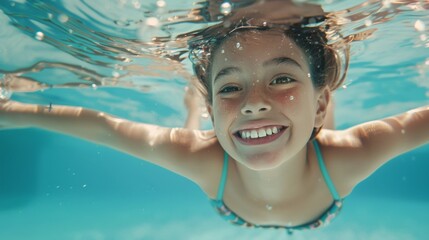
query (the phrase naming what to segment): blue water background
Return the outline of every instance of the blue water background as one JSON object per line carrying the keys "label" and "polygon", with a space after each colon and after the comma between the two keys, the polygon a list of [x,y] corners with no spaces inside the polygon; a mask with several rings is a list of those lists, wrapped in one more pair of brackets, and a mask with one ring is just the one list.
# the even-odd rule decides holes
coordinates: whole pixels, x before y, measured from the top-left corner
{"label": "blue water background", "polygon": [[[328,227],[320,230],[295,233],[293,237],[287,236],[283,231],[255,230],[232,226],[217,216],[204,195],[194,184],[183,178],[140,160],[110,149],[74,138],[35,129],[0,131],[0,239],[232,239],[389,239],[426,239],[429,232],[426,225],[429,212],[429,145],[424,146],[390,161],[357,187],[346,200],[342,214]],[[364,53],[353,56],[347,88],[338,90],[336,94],[336,120],[339,130],[362,122],[400,113],[412,108],[428,104],[428,88],[418,83],[429,80],[418,72],[418,66],[429,56],[427,48],[415,46],[414,39],[404,45],[398,46],[393,39],[380,40],[380,36],[394,34],[387,31],[379,33],[379,37],[364,44],[355,44],[354,49],[363,49]],[[54,89],[41,92],[14,94],[13,99],[19,101],[30,101],[48,105],[51,101],[57,104],[76,105],[93,108],[130,119],[176,127],[183,124],[186,114],[183,104],[173,100],[182,99],[184,92],[179,89],[175,99],[162,92],[144,93],[128,89],[101,88],[97,89]],[[397,58],[385,57],[376,50],[384,47]],[[417,56],[412,62],[405,60],[410,51]],[[187,83],[179,81],[177,88],[182,90]],[[28,53],[27,48],[17,51],[23,55]],[[404,69],[412,69],[406,73],[400,72]],[[209,123],[205,122],[204,127],[209,128]]]}

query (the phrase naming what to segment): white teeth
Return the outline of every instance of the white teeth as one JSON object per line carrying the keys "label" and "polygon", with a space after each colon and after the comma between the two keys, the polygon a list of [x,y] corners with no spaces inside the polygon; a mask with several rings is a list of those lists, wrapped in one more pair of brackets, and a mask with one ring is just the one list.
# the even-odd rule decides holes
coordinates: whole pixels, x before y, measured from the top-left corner
{"label": "white teeth", "polygon": [[251,133],[251,138],[258,138],[258,134],[256,130],[252,130]]}
{"label": "white teeth", "polygon": [[274,134],[278,133],[278,131],[277,127],[273,127],[272,131],[273,131]]}
{"label": "white teeth", "polygon": [[241,136],[241,138],[246,138],[246,133],[244,131],[240,131],[242,132],[239,132]]}
{"label": "white teeth", "polygon": [[251,139],[261,138],[275,134],[279,133],[279,128],[277,127],[270,127],[268,128],[259,128],[261,129],[239,131],[239,136],[240,134],[241,138],[246,139],[253,138]]}
{"label": "white teeth", "polygon": [[265,137],[267,135],[265,130],[263,129],[259,129],[258,132],[258,136],[261,137]]}

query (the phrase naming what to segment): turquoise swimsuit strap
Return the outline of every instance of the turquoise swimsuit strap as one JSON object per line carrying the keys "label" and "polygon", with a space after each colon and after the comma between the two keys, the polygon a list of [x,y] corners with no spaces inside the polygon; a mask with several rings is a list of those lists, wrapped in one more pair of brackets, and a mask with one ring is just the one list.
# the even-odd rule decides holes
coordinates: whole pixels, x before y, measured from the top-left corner
{"label": "turquoise swimsuit strap", "polygon": [[320,149],[318,144],[316,140],[314,140],[313,142],[312,140],[315,149],[319,165],[321,172],[328,187],[335,201],[341,200],[341,199],[331,179],[324,163],[323,157]]}
{"label": "turquoise swimsuit strap", "polygon": [[228,170],[228,155],[225,151],[224,153],[224,157],[223,168],[222,175],[221,177],[219,186],[217,196],[217,200],[222,200],[223,198],[224,190],[227,178]]}
{"label": "turquoise swimsuit strap", "polygon": [[[331,179],[324,163],[323,157],[320,149],[318,144],[316,140],[313,141],[313,143],[316,153],[320,169],[326,183],[335,201],[336,200],[341,200],[340,196],[336,190],[336,189]],[[223,199],[224,189],[226,184],[228,171],[228,155],[225,151],[224,153],[224,157],[223,168],[217,195],[217,200],[221,200]]]}

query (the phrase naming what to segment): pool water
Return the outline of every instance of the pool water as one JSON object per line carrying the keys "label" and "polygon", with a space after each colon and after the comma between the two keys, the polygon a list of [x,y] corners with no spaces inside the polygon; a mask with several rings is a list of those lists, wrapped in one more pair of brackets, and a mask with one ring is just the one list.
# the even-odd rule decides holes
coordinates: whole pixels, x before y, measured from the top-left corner
{"label": "pool water", "polygon": [[[283,231],[246,229],[230,225],[219,217],[211,207],[207,197],[191,182],[156,166],[108,148],[74,138],[37,129],[0,130],[0,239],[252,239],[383,239],[390,240],[427,239],[428,232],[426,224],[429,213],[429,145],[422,146],[389,162],[358,186],[346,200],[341,214],[328,227],[313,231],[296,232],[290,237]],[[12,100],[42,104],[75,105],[100,110],[132,120],[172,127],[181,127],[187,117],[183,101],[189,62],[184,61],[184,65],[168,62],[150,46],[140,43],[147,41],[146,31],[152,36],[165,34],[146,19],[163,21],[173,14],[183,14],[196,5],[191,1],[166,1],[166,7],[159,7],[160,1],[32,1],[18,0],[0,2],[0,81],[13,76],[26,86],[13,91]],[[345,85],[335,93],[335,119],[338,130],[363,122],[401,113],[413,108],[429,104],[429,5],[418,1],[404,1],[400,7],[393,1],[382,1],[385,6],[396,10],[384,11],[371,1],[352,11],[368,13],[365,17],[344,27],[344,33],[351,33],[361,26],[377,29],[373,37],[353,44],[350,71]],[[357,5],[357,1],[318,1],[329,11],[335,11]],[[193,25],[175,26],[175,32],[189,31],[189,27],[205,27],[202,22]],[[209,120],[203,118],[203,129],[211,128]],[[180,9],[172,14],[171,9]],[[182,46],[175,45],[176,51]]]}

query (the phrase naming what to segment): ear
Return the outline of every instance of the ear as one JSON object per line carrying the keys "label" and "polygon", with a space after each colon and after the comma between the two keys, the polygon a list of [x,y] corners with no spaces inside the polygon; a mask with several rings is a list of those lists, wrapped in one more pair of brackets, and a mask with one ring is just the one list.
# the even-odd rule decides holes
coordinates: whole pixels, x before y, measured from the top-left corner
{"label": "ear", "polygon": [[321,90],[320,91],[317,101],[317,109],[315,121],[315,128],[319,128],[323,126],[325,123],[325,119],[329,108],[328,108],[331,98],[331,93],[330,88],[326,87]]}

